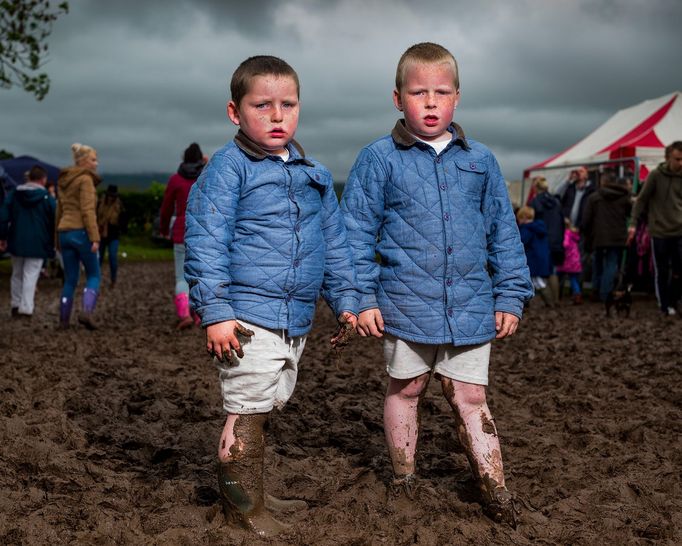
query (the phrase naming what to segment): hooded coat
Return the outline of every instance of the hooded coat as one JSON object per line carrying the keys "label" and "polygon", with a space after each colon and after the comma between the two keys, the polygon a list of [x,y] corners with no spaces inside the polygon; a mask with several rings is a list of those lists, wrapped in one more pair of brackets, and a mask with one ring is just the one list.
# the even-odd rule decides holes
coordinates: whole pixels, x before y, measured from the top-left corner
{"label": "hooded coat", "polygon": [[[204,165],[203,161],[195,163],[182,163],[177,172],[170,177],[164,195],[160,211],[160,233],[164,236],[168,235],[170,230],[171,239],[174,244],[182,244],[184,240],[186,210],[188,197],[192,186],[202,172]],[[175,219],[171,231],[170,224],[173,214],[175,214]]]}
{"label": "hooded coat", "polygon": [[590,251],[596,248],[613,247],[625,247],[627,239],[627,223],[632,207],[632,202],[629,189],[621,184],[610,184],[603,186],[589,196],[583,214],[582,231],[584,235],[584,242],[587,250]]}
{"label": "hooded coat", "polygon": [[548,239],[553,265],[560,265],[564,260],[564,249],[563,244],[565,224],[560,200],[556,197],[545,191],[537,194],[530,204],[535,211],[535,219],[543,221],[547,227]]}
{"label": "hooded coat", "polygon": [[535,220],[532,222],[519,225],[520,236],[525,250],[528,268],[530,272],[531,277],[549,277],[552,272],[547,228],[545,224],[542,220]]}
{"label": "hooded coat", "polygon": [[678,237],[682,236],[682,172],[672,172],[666,163],[662,163],[650,173],[635,203],[633,213],[633,220],[635,224],[643,212],[647,214],[649,230],[652,237],[665,238]]}
{"label": "hooded coat", "polygon": [[56,202],[42,185],[32,182],[28,182],[9,192],[0,210],[0,240],[6,240],[8,244],[8,252],[13,256],[29,258],[41,258],[46,259],[54,256],[54,234]]}
{"label": "hooded coat", "polygon": [[58,197],[56,215],[56,231],[65,231],[85,229],[91,242],[100,242],[100,237],[96,217],[97,196],[95,187],[100,183],[101,179],[94,171],[82,167],[74,166],[63,169],[60,173],[58,180]]}

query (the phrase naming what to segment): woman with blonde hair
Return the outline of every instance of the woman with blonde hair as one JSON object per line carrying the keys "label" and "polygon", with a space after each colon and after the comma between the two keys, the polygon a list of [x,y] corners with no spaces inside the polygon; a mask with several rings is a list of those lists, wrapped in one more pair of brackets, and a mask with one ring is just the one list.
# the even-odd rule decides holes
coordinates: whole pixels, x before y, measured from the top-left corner
{"label": "woman with blonde hair", "polygon": [[95,326],[92,317],[99,292],[100,272],[98,253],[100,237],[96,217],[96,187],[101,180],[96,172],[98,164],[97,152],[92,147],[76,143],[71,146],[74,165],[61,170],[58,180],[58,198],[56,216],[57,243],[62,255],[64,270],[64,283],[60,300],[60,328],[68,328],[75,292],[79,279],[81,262],[84,267],[86,275],[86,283],[82,299],[82,310],[77,320],[88,329],[93,330]]}

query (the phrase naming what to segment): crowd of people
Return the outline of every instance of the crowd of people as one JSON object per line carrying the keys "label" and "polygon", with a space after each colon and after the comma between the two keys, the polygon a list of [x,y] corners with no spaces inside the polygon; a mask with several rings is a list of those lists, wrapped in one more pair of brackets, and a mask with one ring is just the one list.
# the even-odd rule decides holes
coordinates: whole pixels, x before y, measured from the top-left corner
{"label": "crowd of people", "polygon": [[543,176],[532,179],[531,197],[527,205],[517,210],[517,219],[535,289],[547,306],[555,306],[562,296],[565,280],[569,278],[571,298],[574,304],[583,304],[583,289],[586,282],[590,282],[590,300],[605,303],[612,291],[631,288],[638,271],[642,272],[642,256],[649,256],[655,292],[663,315],[672,316],[681,312],[678,307],[681,294],[682,260],[682,142],[676,141],[666,148],[664,162],[651,172],[638,195],[634,195],[631,177],[618,177],[614,171],[608,169],[595,173],[598,184],[591,181],[586,167],[581,167],[571,172],[570,177],[551,194],[548,190],[549,184]]}
{"label": "crowd of people", "polygon": [[[546,179],[534,180],[535,198],[515,214],[497,160],[486,146],[470,138],[452,120],[460,98],[459,70],[454,56],[440,44],[419,43],[405,50],[397,64],[393,103],[401,115],[389,134],[363,147],[355,161],[339,204],[329,170],[306,154],[294,137],[298,126],[300,81],[292,66],[275,56],[254,56],[243,61],[232,75],[227,113],[239,131],[207,161],[196,143],[186,149],[179,170],[169,181],[161,208],[161,232],[173,239],[175,263],[174,301],[180,330],[199,322],[206,333],[206,350],[217,366],[225,416],[217,452],[218,485],[223,508],[230,519],[261,536],[274,536],[287,527],[273,513],[295,508],[296,502],[269,497],[263,487],[266,424],[271,410],[284,407],[294,390],[300,360],[320,296],[329,304],[340,324],[330,343],[341,348],[351,334],[382,339],[388,378],[383,423],[393,476],[389,494],[416,502],[421,493],[415,456],[419,437],[419,402],[432,377],[441,383],[443,397],[453,410],[453,424],[471,468],[485,513],[494,521],[515,527],[520,507],[506,485],[499,436],[486,397],[492,341],[512,336],[535,290],[549,306],[557,303],[561,276],[570,278],[573,302],[582,303],[581,273],[592,255],[592,298],[603,297],[612,289],[624,248],[637,233],[627,228],[632,202],[627,183],[608,172],[601,174],[598,189],[590,182],[587,169],[579,168],[557,196],[550,193]],[[60,174],[56,208],[39,171],[2,206],[0,239],[9,241],[17,271],[17,313],[30,314],[22,295],[31,287],[37,263],[49,254],[54,229],[64,264],[65,280],[60,303],[60,325],[68,326],[81,263],[87,275],[79,321],[90,329],[100,284],[99,249],[115,254],[121,208],[112,204],[116,191],[110,188],[96,206],[97,154],[91,147],[73,145],[74,164]],[[663,313],[673,314],[678,295],[682,238],[682,141],[667,148],[666,161],[651,174],[634,206],[634,219],[646,217],[653,242],[659,299]],[[18,232],[29,202],[40,201],[46,231],[38,255],[18,253]]]}

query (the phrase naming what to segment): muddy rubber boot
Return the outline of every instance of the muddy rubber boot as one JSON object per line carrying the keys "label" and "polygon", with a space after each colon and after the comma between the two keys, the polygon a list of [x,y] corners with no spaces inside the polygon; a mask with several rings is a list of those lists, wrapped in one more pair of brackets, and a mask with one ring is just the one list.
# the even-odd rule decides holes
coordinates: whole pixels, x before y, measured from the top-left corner
{"label": "muddy rubber boot", "polygon": [[82,311],[78,316],[78,322],[87,329],[92,331],[98,329],[93,319],[93,315],[97,300],[98,295],[96,291],[89,288],[85,288],[83,294],[82,307]]}
{"label": "muddy rubber boot", "polygon": [[520,509],[514,494],[507,490],[505,486],[495,488],[492,492],[488,492],[484,486],[481,489],[484,499],[483,508],[486,515],[495,522],[506,524],[515,529],[518,523],[518,517],[520,513]]}
{"label": "muddy rubber boot", "polygon": [[548,287],[544,287],[546,288],[536,289],[536,293],[539,295],[546,307],[553,307],[553,304],[550,291]]}
{"label": "muddy rubber boot", "polygon": [[263,426],[267,418],[267,414],[255,414],[253,415],[240,415],[235,430],[235,436],[243,443],[244,449],[232,460],[218,463],[218,483],[224,511],[227,519],[238,524],[262,537],[272,537],[285,530],[289,527],[274,518],[266,508],[263,491],[264,443]]}
{"label": "muddy rubber boot", "polygon": [[59,325],[59,329],[68,329],[70,325],[70,318],[72,310],[73,302],[73,298],[62,297],[60,300]]}
{"label": "muddy rubber boot", "polygon": [[304,500],[290,499],[281,499],[266,493],[264,495],[264,503],[266,508],[275,512],[280,512],[284,513],[291,512],[300,512],[308,509],[308,505]]}

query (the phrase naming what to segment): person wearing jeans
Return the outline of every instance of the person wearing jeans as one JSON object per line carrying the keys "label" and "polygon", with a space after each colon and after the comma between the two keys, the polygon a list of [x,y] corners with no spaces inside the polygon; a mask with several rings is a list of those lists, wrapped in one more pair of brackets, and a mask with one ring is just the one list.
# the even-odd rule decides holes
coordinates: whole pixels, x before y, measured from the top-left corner
{"label": "person wearing jeans", "polygon": [[99,292],[100,280],[100,271],[98,257],[100,237],[96,219],[96,185],[101,181],[96,172],[98,161],[96,152],[93,148],[80,144],[73,144],[71,148],[75,164],[61,171],[58,181],[58,198],[56,220],[59,247],[64,265],[64,284],[60,299],[60,328],[68,328],[76,289],[80,273],[80,262],[84,266],[87,277],[82,299],[82,310],[77,320],[90,331],[96,328],[93,316]]}

